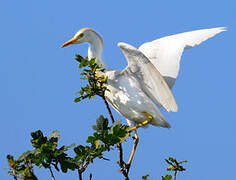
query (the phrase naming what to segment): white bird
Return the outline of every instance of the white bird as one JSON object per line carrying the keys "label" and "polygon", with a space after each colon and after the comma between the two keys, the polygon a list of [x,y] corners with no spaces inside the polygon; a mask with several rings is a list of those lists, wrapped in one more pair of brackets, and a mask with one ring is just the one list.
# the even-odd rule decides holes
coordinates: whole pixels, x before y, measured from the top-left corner
{"label": "white bird", "polygon": [[[220,28],[205,29],[178,34],[166,37],[145,43],[138,49],[135,48],[125,43],[118,43],[119,48],[120,47],[128,62],[128,66],[122,70],[106,70],[105,74],[108,78],[107,85],[108,91],[105,92],[105,97],[114,108],[127,119],[128,124],[136,127],[130,128],[135,131],[135,134],[134,144],[128,163],[125,165],[128,173],[139,139],[136,130],[136,128],[149,124],[149,123],[155,126],[170,127],[169,123],[165,119],[158,107],[163,107],[168,111],[176,112],[178,108],[174,98],[170,89],[173,86],[178,75],[180,63],[180,59],[184,49],[190,48],[227,29],[221,26]],[[90,44],[88,51],[88,59],[95,57],[97,63],[105,68],[104,63],[102,59],[103,41],[100,35],[90,28],[83,28],[76,33],[73,38],[62,45],[61,48],[71,44],[78,44],[86,42]]]}
{"label": "white bird", "polygon": [[[155,126],[170,127],[169,123],[167,122],[158,107],[163,107],[168,111],[176,112],[178,108],[175,100],[170,89],[172,88],[178,75],[180,64],[180,60],[184,49],[187,49],[199,44],[221,32],[226,30],[225,26],[217,28],[206,29],[187,32],[165,37],[149,42],[143,44],[137,49],[126,43],[118,43],[118,45],[121,49],[128,62],[128,66],[122,70],[106,70],[105,75],[108,76],[107,87],[110,90],[105,92],[105,97],[112,106],[121,114],[126,118],[129,125],[133,126],[146,121]],[[102,59],[103,41],[99,34],[90,28],[83,28],[76,33],[73,38],[62,45],[61,48],[71,44],[78,44],[88,42],[90,45],[88,49],[88,59],[95,57],[98,64],[106,68]]]}

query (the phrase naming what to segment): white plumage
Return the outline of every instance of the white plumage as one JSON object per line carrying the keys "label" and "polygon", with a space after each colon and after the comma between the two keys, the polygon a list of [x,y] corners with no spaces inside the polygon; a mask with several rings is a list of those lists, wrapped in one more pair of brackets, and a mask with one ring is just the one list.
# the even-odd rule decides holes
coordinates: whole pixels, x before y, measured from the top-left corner
{"label": "white plumage", "polygon": [[[118,46],[120,47],[128,62],[128,66],[123,70],[108,70],[104,73],[108,76],[107,88],[111,91],[106,91],[105,96],[111,105],[122,115],[127,118],[127,122],[131,126],[144,121],[147,119],[146,112],[154,118],[150,123],[155,126],[170,127],[169,123],[167,122],[158,107],[163,107],[168,111],[176,112],[178,108],[173,95],[170,89],[173,86],[178,75],[180,65],[180,61],[183,50],[195,46],[221,32],[227,29],[223,27],[216,28],[206,29],[188,32],[165,37],[149,42],[143,44],[137,49],[125,43],[119,43]],[[96,57],[97,63],[105,67],[101,57],[102,55],[103,41],[100,35],[90,28],[83,28],[75,34],[74,38],[63,44],[62,47],[73,44],[88,42],[90,45],[88,51],[88,58]]]}
{"label": "white plumage", "polygon": [[144,43],[144,44],[139,47],[139,50],[146,55],[149,59],[159,71],[167,82],[170,88],[174,85],[175,79],[177,78],[180,66],[180,61],[182,54],[184,50],[195,46],[208,39],[223,31],[227,31],[225,27],[218,27],[220,28],[215,28],[198,30],[182,33],[169,36],[158,39],[151,42]]}

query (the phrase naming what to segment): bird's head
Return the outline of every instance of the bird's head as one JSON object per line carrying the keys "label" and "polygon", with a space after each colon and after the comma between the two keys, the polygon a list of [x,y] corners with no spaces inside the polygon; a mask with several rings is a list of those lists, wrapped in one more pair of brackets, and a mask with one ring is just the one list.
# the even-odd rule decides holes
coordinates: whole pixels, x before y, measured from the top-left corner
{"label": "bird's head", "polygon": [[80,30],[74,35],[74,37],[73,38],[63,44],[61,47],[62,48],[69,45],[74,44],[80,44],[86,42],[92,43],[96,40],[94,39],[99,39],[102,43],[103,45],[103,41],[101,37],[93,30],[89,28],[84,28]]}

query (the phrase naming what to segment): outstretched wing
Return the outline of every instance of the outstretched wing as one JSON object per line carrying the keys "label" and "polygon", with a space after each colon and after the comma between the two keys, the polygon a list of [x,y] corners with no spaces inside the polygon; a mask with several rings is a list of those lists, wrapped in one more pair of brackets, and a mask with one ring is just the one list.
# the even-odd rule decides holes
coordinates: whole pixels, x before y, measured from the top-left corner
{"label": "outstretched wing", "polygon": [[175,100],[171,91],[163,78],[159,72],[146,56],[140,51],[132,46],[125,43],[118,43],[119,48],[120,47],[128,62],[128,65],[124,71],[128,72],[129,73],[137,78],[143,91],[156,103],[161,105],[162,106],[168,111],[172,111],[176,112],[178,108]]}
{"label": "outstretched wing", "polygon": [[150,42],[145,43],[139,47],[139,49],[153,64],[158,70],[164,78],[171,89],[174,84],[176,78],[177,78],[179,70],[180,65],[180,61],[183,50],[189,48],[193,47],[210,38],[223,31],[227,31],[225,27],[220,27],[218,28],[204,29],[182,33],[161,38]]}

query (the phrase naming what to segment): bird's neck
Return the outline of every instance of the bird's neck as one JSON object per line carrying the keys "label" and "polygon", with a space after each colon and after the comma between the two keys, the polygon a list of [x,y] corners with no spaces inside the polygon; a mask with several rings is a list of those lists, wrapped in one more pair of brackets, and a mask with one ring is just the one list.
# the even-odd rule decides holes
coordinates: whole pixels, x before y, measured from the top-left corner
{"label": "bird's neck", "polygon": [[99,35],[94,35],[92,40],[89,43],[90,45],[88,49],[88,57],[89,59],[96,58],[96,62],[97,64],[103,66],[101,67],[105,68],[105,65],[102,59],[103,42],[103,41]]}

